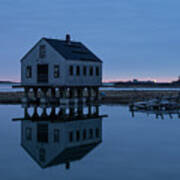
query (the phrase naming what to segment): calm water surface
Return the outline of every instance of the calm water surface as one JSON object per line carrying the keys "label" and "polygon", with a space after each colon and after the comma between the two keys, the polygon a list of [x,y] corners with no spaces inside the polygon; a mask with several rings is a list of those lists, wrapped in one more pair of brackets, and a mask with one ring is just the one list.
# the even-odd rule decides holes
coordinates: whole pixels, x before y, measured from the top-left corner
{"label": "calm water surface", "polygon": [[0,84],[0,92],[12,92],[19,91],[23,91],[23,89],[18,89],[20,88],[16,89],[18,88],[12,88],[13,84]]}
{"label": "calm water surface", "polygon": [[[142,91],[163,91],[161,90],[166,91],[180,91],[180,88],[121,88],[107,87],[103,87],[99,89],[103,90],[107,90],[120,91],[139,91],[137,90]],[[20,88],[16,89],[18,88],[12,88],[12,84],[0,84],[0,92],[13,92],[18,91],[22,91],[24,90]]]}
{"label": "calm water surface", "polygon": [[[128,111],[128,107],[118,106],[104,106],[100,107],[100,114],[108,113],[108,118],[103,118],[102,122],[98,119],[94,120],[76,121],[79,127],[87,126],[91,127],[95,126],[102,130],[102,136],[101,141],[96,141],[96,146],[87,147],[80,152],[76,147],[71,155],[70,159],[74,159],[75,161],[64,164],[62,158],[56,161],[51,161],[64,146],[53,146],[42,142],[47,140],[41,138],[41,147],[49,147],[49,157],[43,160],[44,151],[41,151],[39,155],[42,161],[50,161],[49,166],[43,168],[43,163],[38,163],[36,154],[37,144],[34,147],[31,143],[31,138],[28,142],[24,139],[24,135],[28,139],[29,135],[33,136],[33,133],[25,135],[22,133],[24,127],[28,125],[32,127],[37,125],[37,122],[25,121],[12,121],[13,118],[24,117],[24,109],[20,106],[8,106],[0,105],[0,112],[1,116],[0,137],[1,146],[0,153],[0,172],[2,180],[19,179],[17,180],[26,179],[30,180],[35,179],[92,179],[124,179],[122,180],[129,179],[154,179],[180,179],[180,120],[175,115],[172,120],[167,115],[164,120],[156,119],[154,115],[147,116],[146,114],[138,113],[133,119]],[[58,126],[55,122],[56,129],[59,125],[62,129],[67,129],[67,125],[61,122]],[[59,140],[64,141],[63,134]],[[49,123],[49,127],[53,127],[53,123]],[[81,157],[80,161],[75,159],[79,156]],[[76,128],[76,127],[70,124],[71,128]],[[30,147],[29,152],[26,150]],[[44,130],[42,126],[40,130]],[[69,169],[66,168],[68,165]]]}

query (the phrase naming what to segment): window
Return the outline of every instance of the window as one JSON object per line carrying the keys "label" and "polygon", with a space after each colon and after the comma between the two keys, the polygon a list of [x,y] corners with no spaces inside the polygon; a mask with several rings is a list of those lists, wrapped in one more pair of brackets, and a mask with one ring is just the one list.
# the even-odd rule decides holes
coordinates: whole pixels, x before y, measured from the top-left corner
{"label": "window", "polygon": [[54,65],[54,78],[59,78],[60,74],[59,69],[59,65]]}
{"label": "window", "polygon": [[99,76],[99,67],[96,67],[96,76]]}
{"label": "window", "polygon": [[87,67],[85,65],[83,68],[83,75],[86,76],[87,72]]}
{"label": "window", "polygon": [[60,142],[59,141],[60,133],[59,129],[54,129],[54,143]]}
{"label": "window", "polygon": [[72,77],[73,73],[73,68],[72,64],[69,68],[69,73]]}
{"label": "window", "polygon": [[76,141],[79,141],[80,139],[80,132],[78,131],[76,131]]}
{"label": "window", "polygon": [[76,68],[76,75],[79,76],[80,74],[80,67],[78,65]]}
{"label": "window", "polygon": [[39,48],[39,58],[45,58],[46,54],[46,49],[45,45],[40,45]]}
{"label": "window", "polygon": [[27,66],[26,69],[26,78],[31,78],[32,76],[32,67],[31,66]]}
{"label": "window", "polygon": [[91,76],[93,76],[93,67],[91,66],[89,70],[90,77]]}
{"label": "window", "polygon": [[69,132],[69,142],[73,142],[73,132],[71,132],[73,131]]}
{"label": "window", "polygon": [[32,128],[26,128],[25,130],[26,140],[30,140],[28,141],[32,140]]}
{"label": "window", "polygon": [[39,157],[40,161],[45,162],[45,155],[46,153],[44,148],[40,148],[39,153]]}
{"label": "window", "polygon": [[87,133],[85,128],[83,131],[83,139],[84,141],[87,137]]}
{"label": "window", "polygon": [[89,129],[89,139],[93,138],[93,129]]}
{"label": "window", "polygon": [[101,135],[100,134],[99,128],[96,128],[96,136],[97,138]]}

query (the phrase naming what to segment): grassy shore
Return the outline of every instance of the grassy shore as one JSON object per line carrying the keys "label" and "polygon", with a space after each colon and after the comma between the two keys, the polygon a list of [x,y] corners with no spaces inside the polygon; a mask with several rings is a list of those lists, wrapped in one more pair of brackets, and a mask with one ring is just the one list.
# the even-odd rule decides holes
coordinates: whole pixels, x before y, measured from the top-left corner
{"label": "grassy shore", "polygon": [[152,90],[154,91],[149,90],[127,91],[118,91],[108,90],[104,90],[103,93],[105,93],[105,96],[102,97],[102,103],[105,104],[128,104],[134,102],[142,101],[151,99],[159,97],[160,98],[168,96],[169,97],[174,96],[178,96],[179,92],[177,91],[172,91],[160,90],[162,91],[156,90]]}
{"label": "grassy shore", "polygon": [[[108,90],[104,90],[100,92],[101,96],[101,103],[104,104],[128,104],[132,102],[136,102],[141,101],[148,99],[152,99],[157,97],[172,96],[177,96],[179,92],[177,91],[155,91],[157,90],[149,91],[150,90],[143,91],[145,90],[139,91],[123,91],[119,90],[119,91]],[[21,103],[21,99],[24,95],[24,93],[22,92],[0,92],[0,103],[3,104],[17,104]]]}

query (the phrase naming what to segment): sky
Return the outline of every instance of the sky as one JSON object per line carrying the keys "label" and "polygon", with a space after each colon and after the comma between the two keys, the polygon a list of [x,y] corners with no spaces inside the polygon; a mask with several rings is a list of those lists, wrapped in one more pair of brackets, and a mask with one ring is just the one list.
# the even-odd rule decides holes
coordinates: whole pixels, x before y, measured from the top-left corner
{"label": "sky", "polygon": [[9,80],[20,81],[20,60],[29,49],[42,37],[64,39],[66,32],[70,34],[73,40],[82,42],[96,54],[99,58],[103,60],[103,81],[120,80],[124,81],[133,79],[146,80],[169,81],[176,80],[180,74],[180,13],[179,9],[180,5],[180,0],[110,0],[27,0],[0,0],[0,63],[0,80]]}

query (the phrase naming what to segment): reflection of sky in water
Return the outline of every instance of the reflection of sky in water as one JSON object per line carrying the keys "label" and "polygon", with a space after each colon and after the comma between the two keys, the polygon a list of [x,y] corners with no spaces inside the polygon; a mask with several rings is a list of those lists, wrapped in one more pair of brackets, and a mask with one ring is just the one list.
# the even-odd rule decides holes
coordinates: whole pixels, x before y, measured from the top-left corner
{"label": "reflection of sky in water", "polygon": [[[103,87],[99,89],[101,90],[107,90],[120,91],[118,90],[127,91],[132,91],[137,90],[135,91],[142,90],[148,90],[152,91],[150,90],[154,91],[152,90],[160,91],[162,90],[167,91],[171,90],[172,91],[179,91],[180,89],[180,88],[117,88],[107,87],[103,88]],[[20,88],[16,89],[18,88],[12,88],[12,85],[6,84],[0,84],[0,92],[13,92],[18,91],[22,91],[24,90]]]}
{"label": "reflection of sky in water", "polygon": [[19,91],[23,91],[23,89],[17,88],[19,89],[15,88],[12,88],[12,85],[14,84],[0,84],[0,92],[12,92]]}
{"label": "reflection of sky in water", "polygon": [[180,174],[179,170],[180,166],[180,143],[179,141],[180,133],[179,129],[180,125],[180,120],[175,115],[172,120],[167,116],[165,116],[164,120],[156,119],[155,115],[147,115],[143,113],[137,113],[134,118],[131,117],[131,113],[128,112],[128,108],[124,106],[102,106],[99,112],[108,114],[108,118],[103,119],[102,124],[102,143],[81,160],[71,164],[71,168],[69,170],[65,170],[64,166],[60,165],[49,168],[43,169],[40,168],[23,149],[20,144],[21,142],[21,122],[12,122],[12,118],[24,116],[23,109],[19,106],[6,106],[2,105],[0,108],[1,119],[0,136],[1,147],[0,152],[0,170],[2,179],[52,179],[101,179],[142,179],[150,179],[148,180],[157,179],[167,180],[172,179],[180,179]]}

